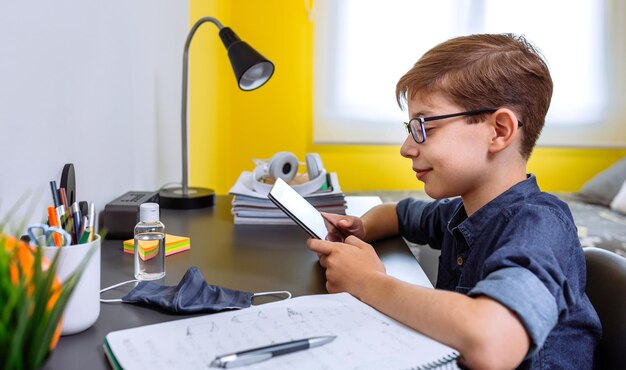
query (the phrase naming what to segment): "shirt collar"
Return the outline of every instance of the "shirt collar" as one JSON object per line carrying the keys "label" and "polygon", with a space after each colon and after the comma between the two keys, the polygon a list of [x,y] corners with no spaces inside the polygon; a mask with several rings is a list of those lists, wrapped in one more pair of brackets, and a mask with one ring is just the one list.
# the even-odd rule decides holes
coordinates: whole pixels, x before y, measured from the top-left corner
{"label": "shirt collar", "polygon": [[464,208],[463,201],[460,202],[451,219],[448,223],[448,231],[454,235],[456,228],[463,236],[470,248],[474,240],[473,235],[487,228],[495,222],[494,218],[499,217],[503,209],[509,205],[515,203],[531,194],[541,192],[536,181],[536,176],[533,174],[528,174],[526,179],[516,184],[486,204],[482,207],[470,217],[468,217]]}

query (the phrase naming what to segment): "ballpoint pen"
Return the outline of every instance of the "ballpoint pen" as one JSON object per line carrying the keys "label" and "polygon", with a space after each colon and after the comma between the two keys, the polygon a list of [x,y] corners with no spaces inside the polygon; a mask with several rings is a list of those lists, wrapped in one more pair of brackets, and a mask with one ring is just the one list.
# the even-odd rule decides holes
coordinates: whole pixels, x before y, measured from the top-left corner
{"label": "ballpoint pen", "polygon": [[89,243],[93,241],[95,232],[95,205],[92,201],[89,205],[89,225],[88,223],[90,233],[89,234],[87,242]]}
{"label": "ballpoint pen", "polygon": [[336,339],[336,336],[321,336],[280,343],[235,353],[218,356],[211,362],[210,367],[228,368],[248,365],[267,360],[273,357],[320,346],[328,343]]}
{"label": "ballpoint pen", "polygon": [[73,218],[73,229],[74,233],[73,238],[74,236],[74,241],[77,245],[79,243],[81,232],[81,220],[79,207],[77,202],[74,202],[71,207]]}
{"label": "ballpoint pen", "polygon": [[78,243],[79,244],[83,244],[87,242],[89,237],[90,232],[89,225],[89,221],[87,216],[83,216],[82,218],[81,225],[80,237]]}
{"label": "ballpoint pen", "polygon": [[70,206],[68,203],[67,197],[66,193],[65,188],[59,188],[58,190],[58,194],[60,202],[60,203],[64,208],[65,211],[69,213]]}
{"label": "ballpoint pen", "polygon": [[[90,234],[91,236],[91,231],[87,225],[83,230],[83,231],[80,238],[78,242],[78,244],[82,244],[87,243],[89,242]],[[86,220],[85,222],[87,222]]]}

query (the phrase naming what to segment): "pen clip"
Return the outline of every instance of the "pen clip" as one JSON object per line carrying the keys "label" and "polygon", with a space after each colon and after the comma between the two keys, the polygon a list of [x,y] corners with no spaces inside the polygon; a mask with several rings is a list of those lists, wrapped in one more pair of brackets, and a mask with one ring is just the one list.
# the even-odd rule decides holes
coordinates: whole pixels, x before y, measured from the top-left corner
{"label": "pen clip", "polygon": [[274,356],[270,353],[248,353],[250,354],[236,355],[229,355],[217,358],[211,362],[210,367],[229,368],[249,365],[252,364],[267,360]]}

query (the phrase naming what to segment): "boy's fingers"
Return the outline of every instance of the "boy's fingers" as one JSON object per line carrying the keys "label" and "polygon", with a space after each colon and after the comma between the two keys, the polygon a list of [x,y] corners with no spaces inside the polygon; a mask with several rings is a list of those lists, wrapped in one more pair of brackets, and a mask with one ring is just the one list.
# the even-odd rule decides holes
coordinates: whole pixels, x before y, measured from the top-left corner
{"label": "boy's fingers", "polygon": [[320,212],[321,215],[328,220],[331,221],[338,217],[339,215],[332,213],[324,212]]}
{"label": "boy's fingers", "polygon": [[327,268],[327,264],[326,262],[327,256],[325,255],[320,255],[319,258],[319,262],[321,267],[326,268]]}
{"label": "boy's fingers", "polygon": [[329,232],[329,233],[326,238],[326,240],[333,242],[343,242],[344,239],[343,234],[342,234],[338,232],[337,233]]}
{"label": "boy's fingers", "polygon": [[338,229],[332,221],[323,214],[322,215],[323,220],[324,218],[324,222],[326,227],[329,232],[334,232],[338,233],[339,231]]}
{"label": "boy's fingers", "polygon": [[323,218],[334,226],[338,225],[339,221],[340,222],[345,225],[346,222],[349,223],[349,220],[343,215],[335,214],[331,213],[321,212]]}
{"label": "boy's fingers", "polygon": [[349,236],[344,239],[344,243],[352,245],[360,249],[364,248],[369,246],[369,244],[363,241],[357,237],[352,235]]}
{"label": "boy's fingers", "polygon": [[312,238],[307,239],[307,247],[311,250],[318,253],[318,255],[320,254],[327,255],[331,253],[333,246],[334,245],[330,242]]}
{"label": "boy's fingers", "polygon": [[[352,224],[352,220],[347,219],[340,215],[336,215],[327,213],[322,213],[323,218],[326,226],[329,231],[328,240],[335,241],[342,241],[346,236],[350,234],[349,228]],[[327,215],[332,215],[333,220]],[[341,225],[338,224],[341,223]]]}

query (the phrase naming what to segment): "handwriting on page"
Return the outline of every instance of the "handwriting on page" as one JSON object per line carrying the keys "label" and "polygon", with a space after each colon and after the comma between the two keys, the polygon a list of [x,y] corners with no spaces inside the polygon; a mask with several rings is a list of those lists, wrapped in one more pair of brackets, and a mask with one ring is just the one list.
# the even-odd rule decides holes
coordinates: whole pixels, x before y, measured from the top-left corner
{"label": "handwriting on page", "polygon": [[275,358],[249,367],[253,369],[352,368],[356,367],[383,368],[410,367],[430,358],[438,358],[449,353],[450,349],[403,326],[363,304],[347,294],[337,295],[302,297],[286,301],[235,311],[154,325],[111,333],[107,338],[122,367],[159,369],[182,368],[206,368],[216,356],[275,343],[316,336],[336,335],[337,339],[332,344]]}

